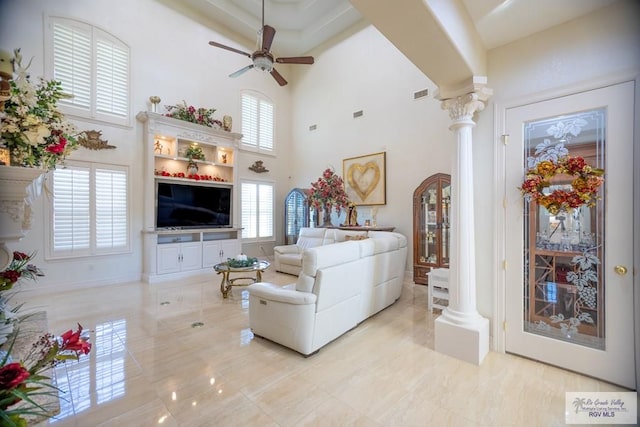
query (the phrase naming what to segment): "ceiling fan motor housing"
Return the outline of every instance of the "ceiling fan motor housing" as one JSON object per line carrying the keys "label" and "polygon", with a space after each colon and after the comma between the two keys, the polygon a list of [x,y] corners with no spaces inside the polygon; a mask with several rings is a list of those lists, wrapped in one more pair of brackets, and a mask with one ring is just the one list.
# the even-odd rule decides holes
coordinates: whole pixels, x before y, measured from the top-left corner
{"label": "ceiling fan motor housing", "polygon": [[267,72],[271,72],[273,68],[274,58],[270,52],[261,51],[257,51],[252,54],[252,60],[255,68]]}

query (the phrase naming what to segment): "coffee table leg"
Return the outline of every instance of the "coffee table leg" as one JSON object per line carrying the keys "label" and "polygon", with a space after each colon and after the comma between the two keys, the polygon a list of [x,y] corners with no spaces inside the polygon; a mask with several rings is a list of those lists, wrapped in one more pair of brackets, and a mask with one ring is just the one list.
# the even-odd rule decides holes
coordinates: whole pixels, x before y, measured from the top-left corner
{"label": "coffee table leg", "polygon": [[262,282],[262,272],[261,270],[257,270],[256,273],[256,282]]}
{"label": "coffee table leg", "polygon": [[218,274],[222,274],[222,278],[220,288],[223,298],[228,298],[228,294],[231,289],[231,284],[229,281],[229,271],[223,271]]}

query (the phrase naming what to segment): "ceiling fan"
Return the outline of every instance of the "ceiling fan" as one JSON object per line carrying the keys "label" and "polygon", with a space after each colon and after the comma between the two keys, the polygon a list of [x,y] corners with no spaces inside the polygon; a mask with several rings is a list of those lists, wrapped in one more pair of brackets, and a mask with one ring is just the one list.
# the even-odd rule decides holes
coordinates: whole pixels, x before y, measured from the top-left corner
{"label": "ceiling fan", "polygon": [[213,41],[209,41],[209,45],[224,49],[247,56],[252,60],[252,63],[229,75],[229,77],[238,77],[250,69],[255,68],[270,73],[281,87],[288,83],[277,70],[273,68],[274,62],[284,64],[313,64],[315,59],[311,56],[287,57],[274,58],[270,50],[276,32],[275,28],[264,24],[264,0],[262,2],[262,27],[258,34],[258,49],[251,54]]}

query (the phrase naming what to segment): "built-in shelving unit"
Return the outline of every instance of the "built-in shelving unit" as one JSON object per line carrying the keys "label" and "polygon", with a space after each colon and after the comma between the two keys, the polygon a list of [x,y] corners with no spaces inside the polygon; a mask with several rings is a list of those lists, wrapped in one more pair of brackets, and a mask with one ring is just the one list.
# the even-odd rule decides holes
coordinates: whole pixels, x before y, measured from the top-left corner
{"label": "built-in shelving unit", "polygon": [[[234,185],[237,180],[237,146],[243,135],[175,119],[151,112],[139,112],[136,117],[144,126],[143,138],[145,158],[144,163],[144,192],[143,196],[144,212],[143,229],[145,254],[144,258],[143,279],[149,282],[168,280],[211,271],[214,265],[236,255],[241,252],[240,230],[238,226],[237,191]],[[156,229],[156,181],[166,181],[192,183],[206,186],[231,187],[233,196],[232,227],[193,229]],[[204,158],[190,157],[188,151],[198,148]]]}

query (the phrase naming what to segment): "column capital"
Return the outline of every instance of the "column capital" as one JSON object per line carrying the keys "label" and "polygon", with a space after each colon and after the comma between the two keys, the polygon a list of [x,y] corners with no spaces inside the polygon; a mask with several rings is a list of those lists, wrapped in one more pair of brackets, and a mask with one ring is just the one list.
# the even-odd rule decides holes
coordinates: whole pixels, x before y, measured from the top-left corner
{"label": "column capital", "polygon": [[484,110],[485,104],[479,97],[477,93],[470,93],[453,98],[447,99],[441,101],[441,108],[448,111],[450,117],[454,124],[462,124],[475,125],[472,119],[475,112]]}
{"label": "column capital", "polygon": [[486,86],[487,78],[483,76],[474,76],[458,85],[451,87],[439,87],[434,98],[441,101],[441,108],[448,111],[450,117],[454,123],[454,127],[457,125],[467,125],[472,126],[476,124],[472,120],[475,112],[483,111],[487,100],[493,95],[493,90]]}

